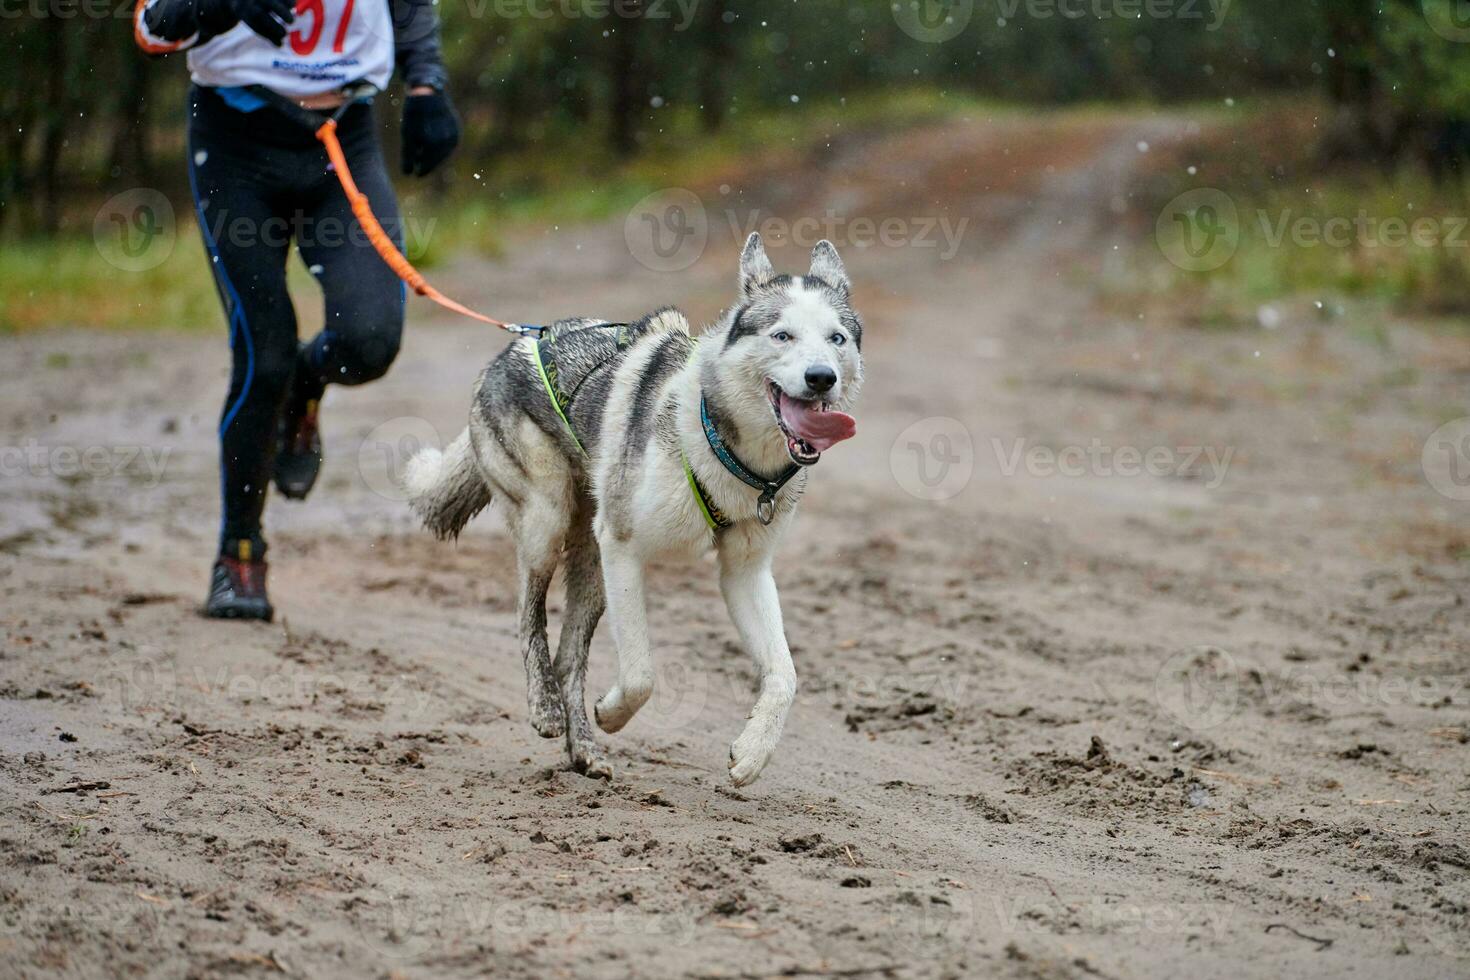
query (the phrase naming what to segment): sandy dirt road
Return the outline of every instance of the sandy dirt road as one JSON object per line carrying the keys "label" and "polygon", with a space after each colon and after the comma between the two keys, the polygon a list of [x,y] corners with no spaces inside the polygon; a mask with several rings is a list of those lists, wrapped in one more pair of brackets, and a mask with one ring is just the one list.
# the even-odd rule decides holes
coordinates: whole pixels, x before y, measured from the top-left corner
{"label": "sandy dirt road", "polygon": [[[562,771],[562,747],[530,732],[514,632],[512,555],[498,518],[484,517],[453,547],[417,531],[392,485],[407,449],[460,428],[473,376],[505,340],[415,305],[408,346],[384,382],[328,396],[324,483],[305,505],[270,504],[275,625],[220,625],[197,618],[216,520],[215,421],[227,366],[220,336],[59,331],[0,340],[0,623],[0,976],[528,976],[1462,977],[1470,973],[1469,512],[1425,445],[1470,378],[1464,340],[1394,323],[1377,330],[1290,309],[1276,328],[1210,331],[1098,312],[1095,278],[1141,241],[1127,193],[1140,142],[1179,139],[1187,119],[980,118],[851,140],[728,189],[700,188],[712,230],[703,257],[686,273],[654,273],[632,259],[622,224],[550,231],[492,264],[465,259],[437,272],[444,287],[510,315],[630,317],[669,301],[703,321],[732,297],[735,238],[751,215],[854,215],[968,222],[954,251],[917,244],[844,248],[869,329],[859,437],[823,459],[777,570],[802,689],[775,762],[752,788],[730,788],[724,758],[751,702],[752,672],[722,611],[710,561],[657,567],[651,613],[660,679],[654,701],[609,746],[618,776],[610,785]],[[607,628],[594,644],[591,691],[611,679]],[[778,268],[797,265],[800,249],[773,248]]]}

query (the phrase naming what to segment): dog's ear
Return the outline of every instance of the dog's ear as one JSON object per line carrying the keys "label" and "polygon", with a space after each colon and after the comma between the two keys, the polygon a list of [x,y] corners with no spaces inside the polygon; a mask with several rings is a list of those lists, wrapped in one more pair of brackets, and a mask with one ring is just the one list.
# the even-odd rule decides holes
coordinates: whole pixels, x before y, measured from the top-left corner
{"label": "dog's ear", "polygon": [[834,245],[829,241],[824,239],[815,246],[812,253],[812,263],[808,275],[822,280],[846,296],[850,291],[850,283],[843,263]]}
{"label": "dog's ear", "polygon": [[748,238],[742,251],[740,259],[740,291],[743,298],[749,298],[775,277],[774,269],[765,251],[759,233],[752,233]]}

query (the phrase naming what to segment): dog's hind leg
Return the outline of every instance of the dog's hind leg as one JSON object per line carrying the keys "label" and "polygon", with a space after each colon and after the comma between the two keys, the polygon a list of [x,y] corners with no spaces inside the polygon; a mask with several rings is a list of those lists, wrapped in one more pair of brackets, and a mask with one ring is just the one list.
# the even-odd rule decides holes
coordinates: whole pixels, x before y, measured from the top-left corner
{"label": "dog's hind leg", "polygon": [[776,585],[771,570],[771,556],[767,539],[748,540],[739,528],[729,531],[720,546],[721,589],[732,620],[747,651],[755,661],[759,674],[759,694],[744,729],[731,747],[729,767],[732,780],[738,787],[754,782],[768,762],[783,731],[785,719],[796,692],[796,676],[785,634]]}
{"label": "dog's hind leg", "polygon": [[500,500],[515,543],[518,572],[518,627],[527,680],[527,700],[531,725],[543,738],[559,738],[565,731],[565,713],[552,667],[547,637],[546,594],[558,563],[576,500],[571,470],[552,440],[528,418],[507,424],[500,415],[476,411],[471,426],[476,456],[493,495]]}
{"label": "dog's hind leg", "polygon": [[598,724],[606,733],[618,732],[648,700],[653,691],[654,675],[647,626],[643,558],[626,542],[618,542],[613,534],[599,539],[606,596],[618,659],[617,683],[595,704],[594,713]]}
{"label": "dog's hind leg", "polygon": [[565,731],[565,711],[553,671],[547,636],[546,596],[557,565],[567,527],[567,513],[559,501],[550,501],[534,496],[525,501],[514,518],[519,585],[518,594],[518,621],[527,682],[527,701],[532,727],[544,738],[559,738]]}
{"label": "dog's hind leg", "polygon": [[592,528],[593,503],[583,500],[568,535],[565,557],[566,605],[554,667],[566,713],[566,736],[569,758],[573,769],[593,778],[611,778],[612,770],[601,748],[596,744],[586,711],[584,685],[590,643],[605,606],[599,550]]}

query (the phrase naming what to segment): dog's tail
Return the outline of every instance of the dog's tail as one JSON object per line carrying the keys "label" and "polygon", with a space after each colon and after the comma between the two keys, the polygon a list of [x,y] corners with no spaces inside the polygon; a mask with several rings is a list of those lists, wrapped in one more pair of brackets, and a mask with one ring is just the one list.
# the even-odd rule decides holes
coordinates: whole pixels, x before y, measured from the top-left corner
{"label": "dog's tail", "polygon": [[471,444],[470,432],[467,428],[442,451],[429,447],[422,449],[409,460],[404,474],[404,485],[411,508],[438,539],[456,538],[469,521],[491,501],[490,491],[478,469]]}

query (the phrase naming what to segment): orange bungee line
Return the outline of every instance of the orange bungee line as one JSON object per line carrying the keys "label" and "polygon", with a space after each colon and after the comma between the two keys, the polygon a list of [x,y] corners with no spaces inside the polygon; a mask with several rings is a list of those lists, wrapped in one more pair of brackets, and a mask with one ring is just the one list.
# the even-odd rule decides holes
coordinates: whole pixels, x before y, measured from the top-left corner
{"label": "orange bungee line", "polygon": [[473,319],[517,334],[540,333],[541,327],[505,322],[478,312],[443,294],[430,284],[394,244],[373,213],[367,197],[356,186],[337,136],[337,119],[331,118],[315,131],[316,138],[323,144],[352,210],[376,251],[394,273],[416,293],[447,309]]}

